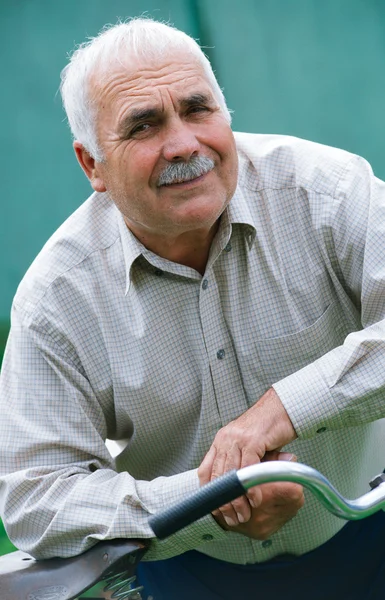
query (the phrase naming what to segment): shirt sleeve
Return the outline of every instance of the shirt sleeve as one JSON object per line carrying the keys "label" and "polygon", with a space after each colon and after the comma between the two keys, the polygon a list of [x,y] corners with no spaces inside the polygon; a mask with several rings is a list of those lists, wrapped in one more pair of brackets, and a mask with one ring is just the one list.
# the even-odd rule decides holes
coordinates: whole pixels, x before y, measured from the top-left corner
{"label": "shirt sleeve", "polygon": [[300,370],[277,382],[273,386],[287,410],[299,437],[309,438],[328,429],[337,429],[369,422],[385,417],[385,371],[384,367],[385,341],[385,184],[374,176],[368,163],[360,157],[352,157],[336,188],[334,196],[325,200],[329,205],[325,213],[326,217],[320,229],[320,244],[331,275],[347,292],[347,297],[360,309],[362,329],[349,334],[342,344]]}
{"label": "shirt sleeve", "polygon": [[80,554],[99,541],[117,538],[144,538],[151,541],[144,560],[155,560],[167,558],[216,540],[222,539],[226,534],[210,515],[187,527],[164,541],[157,540],[148,524],[149,516],[186,497],[199,487],[199,479],[195,470],[147,481],[137,481],[127,472],[117,472],[105,445],[108,417],[76,359],[76,354],[68,349],[43,320],[26,323],[17,308],[13,308],[11,332],[4,359],[0,385],[0,510],[8,536],[17,547],[37,558],[66,557]]}

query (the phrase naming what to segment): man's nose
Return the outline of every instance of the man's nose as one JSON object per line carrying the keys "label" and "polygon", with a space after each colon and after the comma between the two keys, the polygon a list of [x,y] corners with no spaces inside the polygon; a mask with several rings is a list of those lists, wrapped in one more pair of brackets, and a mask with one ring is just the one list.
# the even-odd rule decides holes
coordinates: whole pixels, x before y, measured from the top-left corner
{"label": "man's nose", "polygon": [[200,144],[196,137],[191,125],[184,123],[177,119],[168,129],[164,143],[163,150],[164,158],[169,162],[188,161],[191,157],[199,154]]}

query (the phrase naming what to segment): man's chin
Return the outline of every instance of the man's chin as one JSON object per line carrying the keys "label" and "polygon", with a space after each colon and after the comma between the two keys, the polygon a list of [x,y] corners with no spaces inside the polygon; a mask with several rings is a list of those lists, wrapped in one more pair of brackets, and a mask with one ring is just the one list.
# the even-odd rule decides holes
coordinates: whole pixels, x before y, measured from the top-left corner
{"label": "man's chin", "polygon": [[228,201],[224,202],[213,203],[212,200],[206,197],[202,197],[198,201],[189,203],[179,207],[169,218],[177,225],[182,227],[185,226],[189,228],[206,228],[210,229],[218,220],[228,205]]}

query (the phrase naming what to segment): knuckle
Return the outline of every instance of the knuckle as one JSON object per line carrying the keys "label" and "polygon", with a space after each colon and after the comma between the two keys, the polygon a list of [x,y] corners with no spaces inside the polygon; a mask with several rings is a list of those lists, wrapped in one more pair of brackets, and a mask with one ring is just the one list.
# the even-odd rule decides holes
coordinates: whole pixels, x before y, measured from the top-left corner
{"label": "knuckle", "polygon": [[240,509],[245,508],[248,504],[247,500],[246,500],[245,496],[242,496],[232,501],[232,504],[235,509]]}
{"label": "knuckle", "polygon": [[212,470],[211,473],[210,479],[211,481],[221,476],[224,472],[223,468],[218,465],[214,465]]}
{"label": "knuckle", "polygon": [[239,437],[241,445],[246,448],[254,445],[255,443],[255,437],[250,430],[240,429],[239,432]]}
{"label": "knuckle", "polygon": [[233,509],[231,504],[229,503],[227,503],[219,508],[219,510],[223,515],[230,516],[233,514]]}
{"label": "knuckle", "polygon": [[205,466],[201,465],[198,469],[197,473],[199,478],[202,479],[206,477],[208,469]]}
{"label": "knuckle", "polygon": [[215,445],[219,448],[224,444],[231,440],[233,436],[232,431],[232,425],[230,424],[218,431],[215,437]]}
{"label": "knuckle", "polygon": [[247,496],[254,506],[256,509],[261,504],[263,500],[263,496],[262,491],[260,487],[256,486],[256,487],[249,490]]}
{"label": "knuckle", "polygon": [[251,434],[237,423],[234,422],[229,424],[221,430],[221,437],[228,443],[234,443],[239,446],[243,446],[252,440]]}
{"label": "knuckle", "polygon": [[213,443],[213,446],[215,447],[217,454],[220,449],[222,445],[222,441],[224,437],[223,430],[220,430],[215,436]]}
{"label": "knuckle", "polygon": [[287,483],[283,483],[280,487],[279,494],[282,498],[290,502],[296,502],[300,500],[303,496],[303,488],[300,484]]}
{"label": "knuckle", "polygon": [[248,502],[246,501],[240,502],[242,503],[237,502],[237,503],[233,502],[232,506],[235,513],[236,514],[239,521],[241,523],[249,521],[251,514],[251,510]]}
{"label": "knuckle", "polygon": [[299,503],[302,501],[304,501],[304,494],[302,486],[296,485],[294,485],[296,486],[292,489],[290,494],[292,499],[296,502]]}

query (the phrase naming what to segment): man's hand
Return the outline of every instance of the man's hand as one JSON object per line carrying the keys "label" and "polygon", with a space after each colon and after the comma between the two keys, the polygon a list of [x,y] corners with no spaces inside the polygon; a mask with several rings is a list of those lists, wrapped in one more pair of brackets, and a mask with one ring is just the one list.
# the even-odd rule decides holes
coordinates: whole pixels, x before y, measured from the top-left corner
{"label": "man's hand", "polygon": [[[278,452],[285,445],[294,440],[297,436],[289,417],[275,391],[271,387],[261,398],[258,402],[239,417],[221,429],[217,434],[209,451],[198,469],[198,474],[201,485],[205,484],[232,469],[238,469],[261,462],[267,452]],[[261,507],[263,497],[260,485],[250,489],[247,494],[220,508],[221,512],[227,523],[235,525],[248,522],[252,513],[251,509]],[[279,486],[295,486],[295,484],[265,484]]]}
{"label": "man's hand", "polygon": [[[254,539],[261,540],[267,539],[281,528],[287,522],[295,516],[304,503],[304,498],[303,489],[301,485],[285,482],[258,485],[261,495],[261,502],[258,508],[251,508],[251,516],[247,523],[230,526],[225,520],[223,514],[219,511],[214,511],[213,515],[216,520],[224,529],[233,531]],[[270,453],[268,460],[285,460],[285,453]],[[296,457],[292,455],[291,461],[295,461]]]}

